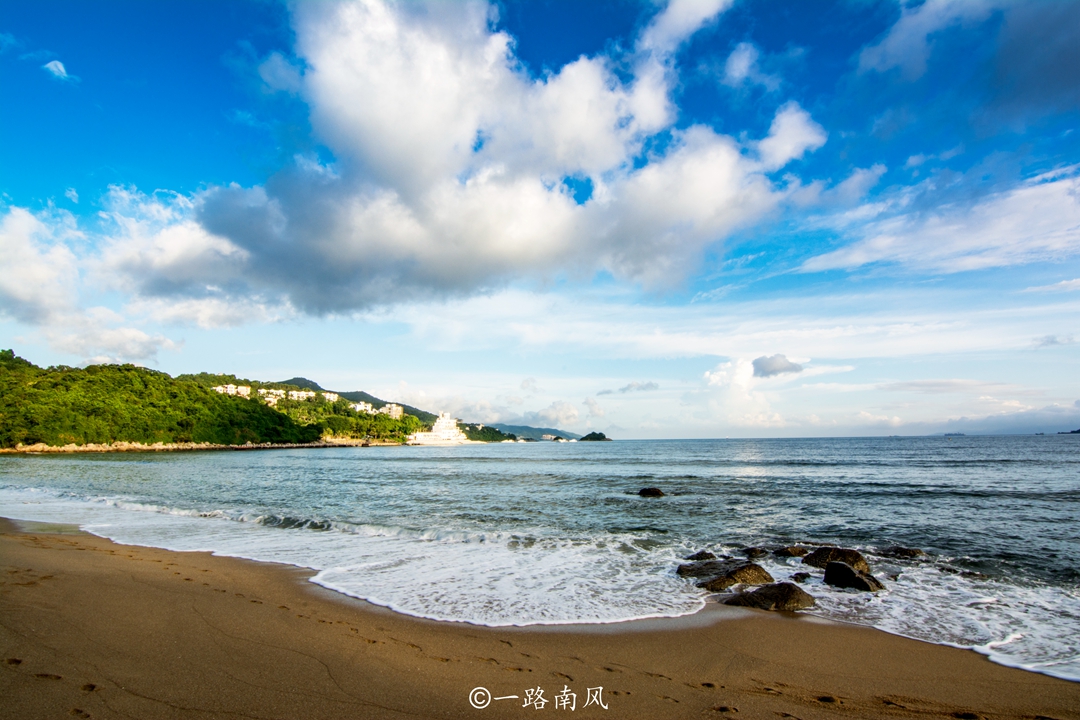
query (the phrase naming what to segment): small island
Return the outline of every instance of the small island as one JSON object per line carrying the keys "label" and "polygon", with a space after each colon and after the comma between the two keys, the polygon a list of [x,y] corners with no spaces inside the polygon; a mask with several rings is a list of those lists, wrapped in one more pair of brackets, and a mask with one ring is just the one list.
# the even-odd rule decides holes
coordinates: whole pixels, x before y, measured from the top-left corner
{"label": "small island", "polygon": [[599,432],[591,432],[586,435],[580,438],[578,442],[593,441],[611,441],[611,438],[606,437],[605,433]]}

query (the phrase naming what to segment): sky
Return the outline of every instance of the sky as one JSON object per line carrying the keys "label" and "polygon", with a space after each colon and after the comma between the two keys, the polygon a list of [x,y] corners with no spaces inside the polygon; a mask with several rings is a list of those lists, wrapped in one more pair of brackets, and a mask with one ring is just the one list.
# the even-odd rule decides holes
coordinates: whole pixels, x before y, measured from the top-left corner
{"label": "sky", "polygon": [[131,362],[173,374],[209,371],[268,381],[303,375],[332,390],[359,390],[475,422],[541,425],[624,438],[781,437],[1056,432],[1080,426],[1080,3],[1027,1],[704,0],[300,1],[0,0],[0,345],[40,365]]}

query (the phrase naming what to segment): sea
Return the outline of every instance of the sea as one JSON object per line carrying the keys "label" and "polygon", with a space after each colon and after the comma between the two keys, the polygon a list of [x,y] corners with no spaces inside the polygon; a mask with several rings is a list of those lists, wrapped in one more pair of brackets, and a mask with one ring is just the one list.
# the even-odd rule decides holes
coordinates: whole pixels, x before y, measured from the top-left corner
{"label": "sea", "polygon": [[[814,574],[803,587],[818,600],[812,615],[869,626],[921,640],[976,650],[1003,664],[1080,682],[1080,435],[506,443],[449,447],[387,447],[208,452],[0,456],[0,516],[73,525],[116,542],[285,563],[313,569],[313,583],[413,616],[491,626],[602,623],[695,614],[710,596],[675,572],[684,557],[702,549],[738,556],[748,547],[770,548],[797,543],[833,544],[861,550],[886,589],[877,594],[832,588],[798,559],[768,555],[758,560],[779,582],[808,569]],[[925,555],[908,559],[889,556],[892,545],[922,549]],[[640,497],[642,487],[660,487],[664,497]]]}

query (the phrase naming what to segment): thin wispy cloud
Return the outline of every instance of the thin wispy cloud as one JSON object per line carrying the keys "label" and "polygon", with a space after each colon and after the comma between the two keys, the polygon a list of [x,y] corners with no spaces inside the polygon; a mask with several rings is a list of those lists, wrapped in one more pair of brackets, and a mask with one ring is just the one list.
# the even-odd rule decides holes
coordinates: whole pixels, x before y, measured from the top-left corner
{"label": "thin wispy cloud", "polygon": [[78,82],[81,78],[69,74],[61,61],[57,60],[52,60],[40,66],[53,77],[58,80],[69,82]]}

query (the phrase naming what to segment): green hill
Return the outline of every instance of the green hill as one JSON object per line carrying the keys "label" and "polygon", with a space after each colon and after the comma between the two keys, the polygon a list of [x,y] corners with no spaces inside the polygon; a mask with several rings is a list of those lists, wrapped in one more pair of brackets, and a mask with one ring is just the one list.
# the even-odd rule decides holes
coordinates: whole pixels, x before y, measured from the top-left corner
{"label": "green hill", "polygon": [[81,369],[64,366],[40,368],[17,356],[10,350],[0,351],[0,447],[39,443],[54,445],[121,442],[205,442],[219,444],[242,444],[248,442],[300,443],[316,441],[322,433],[321,427],[300,425],[294,419],[255,400],[219,394],[190,379],[173,378],[164,373],[129,365],[96,365]]}

